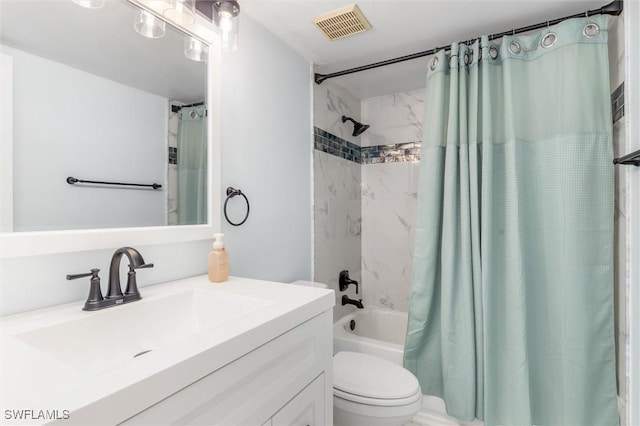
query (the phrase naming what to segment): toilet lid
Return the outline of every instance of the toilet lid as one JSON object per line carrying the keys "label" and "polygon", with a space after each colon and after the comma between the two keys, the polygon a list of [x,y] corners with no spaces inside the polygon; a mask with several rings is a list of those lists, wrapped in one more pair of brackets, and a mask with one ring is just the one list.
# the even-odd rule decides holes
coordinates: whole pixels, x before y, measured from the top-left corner
{"label": "toilet lid", "polygon": [[383,359],[362,353],[350,352],[344,352],[336,353],[333,358],[333,365],[334,389],[355,396],[383,400],[412,398],[421,393],[419,383],[414,375],[399,365]]}

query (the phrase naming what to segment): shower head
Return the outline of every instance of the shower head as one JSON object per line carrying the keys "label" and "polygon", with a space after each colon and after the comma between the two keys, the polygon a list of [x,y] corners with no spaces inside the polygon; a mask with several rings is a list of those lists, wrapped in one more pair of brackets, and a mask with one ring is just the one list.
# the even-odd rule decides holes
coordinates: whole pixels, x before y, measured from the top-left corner
{"label": "shower head", "polygon": [[354,123],[354,128],[352,136],[356,137],[360,135],[366,131],[370,126],[361,123],[356,121],[350,117],[342,116],[342,122],[350,121]]}

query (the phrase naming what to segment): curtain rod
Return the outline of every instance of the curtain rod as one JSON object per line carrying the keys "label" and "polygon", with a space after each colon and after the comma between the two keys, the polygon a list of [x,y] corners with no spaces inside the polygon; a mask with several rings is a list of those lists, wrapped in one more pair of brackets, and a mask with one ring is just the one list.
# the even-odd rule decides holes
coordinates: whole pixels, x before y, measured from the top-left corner
{"label": "curtain rod", "polygon": [[194,103],[186,105],[171,105],[171,108],[172,112],[176,113],[180,111],[182,108],[186,108],[191,107],[200,106],[204,105],[204,102],[196,102],[198,103]]}
{"label": "curtain rod", "polygon": [[[623,9],[623,0],[615,0],[610,3],[598,9],[591,10],[581,13],[540,23],[489,35],[490,39],[500,38],[506,35],[512,35],[543,28],[556,24],[568,19],[582,17],[604,14],[609,15],[618,15],[622,13]],[[320,84],[328,79],[389,65],[432,55],[443,49],[449,50],[451,45],[447,45],[416,53],[361,66],[327,74],[315,73],[314,79],[316,84]]]}

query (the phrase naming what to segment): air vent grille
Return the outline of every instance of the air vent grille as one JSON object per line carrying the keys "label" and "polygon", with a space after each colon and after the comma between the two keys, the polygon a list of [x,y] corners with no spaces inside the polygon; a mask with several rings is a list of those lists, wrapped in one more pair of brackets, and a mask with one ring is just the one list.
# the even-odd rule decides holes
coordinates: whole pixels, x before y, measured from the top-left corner
{"label": "air vent grille", "polygon": [[366,31],[372,28],[371,26],[357,5],[354,4],[349,6],[342,8],[314,18],[313,21],[317,26],[329,40],[334,40]]}

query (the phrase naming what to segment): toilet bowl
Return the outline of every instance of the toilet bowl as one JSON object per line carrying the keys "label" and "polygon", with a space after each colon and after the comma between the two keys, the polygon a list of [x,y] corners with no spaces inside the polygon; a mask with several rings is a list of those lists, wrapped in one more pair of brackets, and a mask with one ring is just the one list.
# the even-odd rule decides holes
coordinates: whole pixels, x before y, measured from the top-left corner
{"label": "toilet bowl", "polygon": [[334,411],[334,425],[340,426],[347,425],[374,426],[400,426],[410,421],[421,408],[422,400],[422,394],[418,381],[412,373],[396,364],[380,358],[366,354],[353,352],[339,352],[334,355],[333,361],[334,375],[333,393]]}

